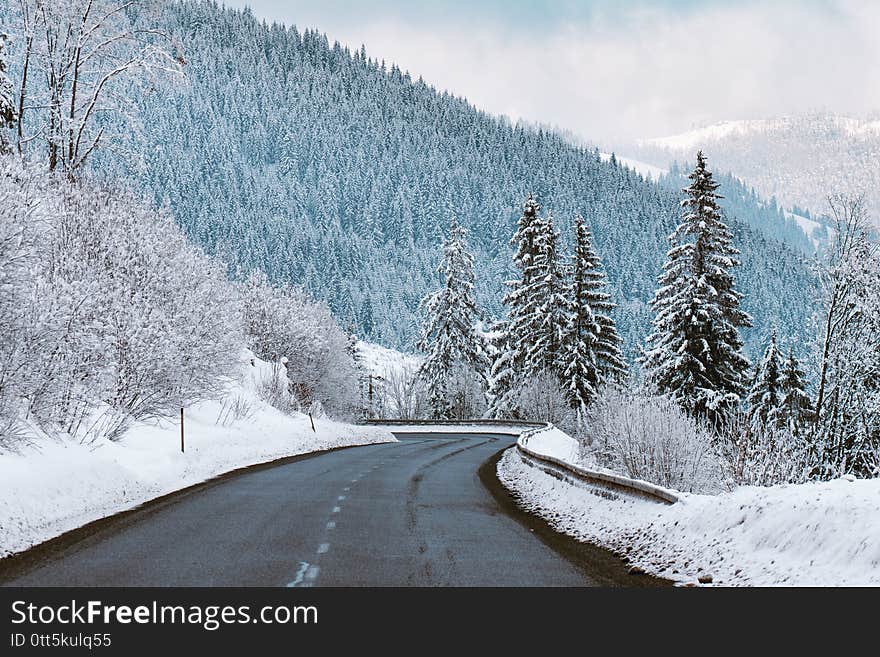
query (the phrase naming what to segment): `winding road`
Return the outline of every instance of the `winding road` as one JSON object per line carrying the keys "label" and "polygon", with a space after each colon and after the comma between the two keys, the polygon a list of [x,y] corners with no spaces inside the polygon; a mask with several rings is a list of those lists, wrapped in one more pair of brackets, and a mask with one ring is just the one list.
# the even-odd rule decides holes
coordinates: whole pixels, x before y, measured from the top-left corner
{"label": "winding road", "polygon": [[21,557],[0,562],[0,582],[7,586],[579,586],[658,585],[663,581],[628,574],[626,566],[609,552],[559,536],[541,521],[519,510],[494,477],[494,465],[501,450],[513,444],[512,436],[467,434],[397,434],[400,442],[342,449],[311,456],[217,480],[101,523],[82,537],[40,546]]}

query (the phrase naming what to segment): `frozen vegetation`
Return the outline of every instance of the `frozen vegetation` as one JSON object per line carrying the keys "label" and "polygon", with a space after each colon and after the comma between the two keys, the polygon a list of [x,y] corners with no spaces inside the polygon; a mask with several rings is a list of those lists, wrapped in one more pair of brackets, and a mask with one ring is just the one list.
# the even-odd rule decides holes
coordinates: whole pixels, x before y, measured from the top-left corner
{"label": "frozen vegetation", "polygon": [[216,399],[197,402],[185,410],[185,453],[181,453],[179,419],[151,418],[134,422],[115,440],[104,437],[85,442],[66,435],[48,435],[34,427],[16,451],[0,453],[0,558],[14,553],[105,516],[139,506],[144,502],[239,468],[313,451],[354,445],[394,441],[393,435],[379,428],[347,425],[322,416],[314,418],[315,431],[307,414],[281,411],[266,400],[266,386],[288,387],[290,380],[278,367],[257,358],[249,350],[236,353],[229,370],[220,376],[220,392]]}
{"label": "frozen vegetation", "polygon": [[[556,227],[569,242],[578,212],[589,222],[618,304],[613,314],[627,354],[633,356],[650,322],[649,302],[677,213],[677,190],[647,180],[621,165],[602,161],[598,152],[573,145],[555,133],[495,118],[379,59],[382,53],[351,51],[315,31],[260,23],[253,15],[200,1],[161,3],[137,16],[149,27],[166,33],[167,62],[150,60],[149,74],[118,76],[111,83],[115,98],[130,99],[122,111],[97,115],[89,135],[102,128],[109,148],[97,148],[83,165],[115,183],[124,178],[158,204],[167,205],[186,235],[209,253],[223,253],[232,266],[246,272],[260,268],[272,282],[297,284],[328,305],[343,327],[370,341],[412,351],[421,325],[417,304],[437,284],[435,254],[452,212],[469,232],[476,276],[475,297],[491,317],[503,313],[504,282],[510,278],[509,242],[523,198],[532,191],[557,218]],[[744,304],[756,323],[743,337],[754,350],[773,323],[791,333],[804,333],[813,278],[801,260],[798,242],[779,244],[789,236],[765,230],[764,207],[745,196],[731,215],[731,227],[745,256],[740,276],[751,291]],[[25,43],[15,18],[3,23],[11,25],[10,70],[19,75]],[[24,113],[25,136],[38,132],[46,117],[34,110]],[[34,105],[48,95],[31,88]],[[43,144],[29,141],[29,151],[42,150]]]}
{"label": "frozen vegetation", "polygon": [[880,585],[880,479],[860,480],[840,478],[829,481],[767,487],[745,486],[715,495],[682,494],[682,500],[670,506],[623,495],[617,496],[564,482],[525,464],[512,449],[501,460],[498,471],[502,482],[512,490],[524,507],[544,517],[557,529],[583,540],[608,547],[626,558],[634,572],[647,572],[685,584],[709,583],[725,586],[855,586]]}

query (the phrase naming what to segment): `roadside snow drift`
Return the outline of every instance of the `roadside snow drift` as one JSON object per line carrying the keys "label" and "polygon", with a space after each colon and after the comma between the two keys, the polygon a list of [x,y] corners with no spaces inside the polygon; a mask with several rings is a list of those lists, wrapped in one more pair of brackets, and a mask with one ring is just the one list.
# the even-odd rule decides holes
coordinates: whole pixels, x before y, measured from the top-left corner
{"label": "roadside snow drift", "polygon": [[622,496],[612,499],[557,479],[523,462],[516,450],[509,450],[499,463],[498,472],[501,481],[516,494],[523,507],[546,518],[555,528],[579,539],[599,544],[625,556],[634,568],[684,583],[702,581],[725,585],[880,585],[880,480],[848,480],[769,487],[743,487],[715,496],[682,494],[681,502],[669,506]]}
{"label": "roadside snow drift", "polygon": [[[43,437],[18,453],[0,453],[0,558],[25,549],[87,523],[241,467],[333,447],[395,441],[394,437],[385,429],[344,424],[316,417],[314,433],[308,415],[287,415],[260,400],[255,390],[270,366],[247,352],[242,361],[244,375],[241,382],[231,382],[224,400],[197,404],[185,410],[185,453],[180,452],[180,429],[177,421],[135,424],[118,443],[104,440],[85,445],[69,439]],[[229,408],[237,405],[237,420]]]}

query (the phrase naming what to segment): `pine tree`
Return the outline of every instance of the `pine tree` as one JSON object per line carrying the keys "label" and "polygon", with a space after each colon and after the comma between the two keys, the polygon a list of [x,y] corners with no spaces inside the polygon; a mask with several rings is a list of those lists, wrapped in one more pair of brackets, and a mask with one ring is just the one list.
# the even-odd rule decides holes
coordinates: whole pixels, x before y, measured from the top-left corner
{"label": "pine tree", "polygon": [[794,354],[793,350],[790,349],[781,374],[781,390],[782,398],[779,407],[779,421],[789,428],[790,432],[794,435],[801,433],[802,426],[812,419],[812,401],[806,391],[805,374]]}
{"label": "pine tree", "polygon": [[17,113],[14,102],[13,86],[7,75],[6,53],[5,52],[7,35],[0,33],[0,155],[11,152],[10,144],[6,132],[14,126],[17,118]]}
{"label": "pine tree", "polygon": [[562,346],[569,321],[569,310],[563,266],[559,251],[559,233],[554,227],[552,214],[548,213],[545,219],[538,223],[538,237],[531,294],[538,302],[535,312],[536,317],[534,324],[536,331],[535,335],[524,334],[520,344],[525,353],[524,372],[532,375],[542,370],[561,378],[565,367],[563,359]]}
{"label": "pine tree", "polygon": [[529,341],[539,334],[541,319],[538,313],[543,301],[536,295],[536,282],[541,272],[536,266],[543,228],[539,213],[541,208],[533,194],[529,194],[523,206],[523,212],[518,222],[517,230],[512,240],[516,250],[513,261],[520,274],[520,279],[506,282],[509,290],[503,301],[509,308],[507,318],[495,328],[498,334],[495,340],[497,355],[492,368],[492,412],[497,418],[512,411],[510,399],[526,369],[529,357]]}
{"label": "pine tree", "polygon": [[570,313],[570,317],[563,340],[563,360],[566,364],[562,379],[572,406],[581,413],[597,395],[599,387],[607,381],[619,378],[627,369],[621,350],[621,341],[611,316],[614,306],[605,290],[607,283],[602,263],[592,244],[591,231],[579,214],[575,220],[575,248],[572,256],[571,277],[567,291],[567,307]]}
{"label": "pine tree", "polygon": [[656,314],[646,352],[641,360],[651,380],[661,393],[670,394],[691,414],[714,424],[740,403],[745,389],[744,379],[750,365],[742,353],[742,342],[738,329],[750,326],[752,320],[740,307],[741,294],[735,289],[735,280],[730,270],[739,264],[731,233],[723,222],[718,204],[717,184],[708,170],[703,153],[698,152],[696,169],[688,176],[692,183],[682,191],[687,195],[681,204],[684,211],[682,221],[669,239],[672,243],[652,306]]}
{"label": "pine tree", "polygon": [[782,365],[777,343],[777,333],[773,329],[770,341],[760,362],[756,365],[754,381],[747,399],[748,415],[751,422],[763,426],[775,426],[778,421],[779,410],[782,400],[782,381],[781,377]]}
{"label": "pine tree", "polygon": [[476,326],[482,316],[474,296],[475,273],[473,256],[468,249],[465,229],[452,217],[450,235],[443,245],[444,262],[438,269],[444,280],[443,287],[425,298],[422,304],[425,314],[425,319],[417,347],[427,355],[420,369],[420,375],[425,381],[431,393],[433,413],[439,420],[448,416],[447,386],[454,370],[462,368],[478,376],[483,377],[487,364],[486,343]]}

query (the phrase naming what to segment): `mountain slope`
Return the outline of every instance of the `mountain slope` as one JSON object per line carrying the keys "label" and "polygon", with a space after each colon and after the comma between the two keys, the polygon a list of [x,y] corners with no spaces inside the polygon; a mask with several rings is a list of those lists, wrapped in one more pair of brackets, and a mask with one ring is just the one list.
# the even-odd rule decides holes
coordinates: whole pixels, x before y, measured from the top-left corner
{"label": "mountain slope", "polygon": [[[126,149],[106,150],[94,164],[107,175],[126,176],[172,210],[186,232],[210,251],[223,251],[235,269],[263,268],[273,279],[297,282],[328,303],[344,324],[354,326],[362,337],[397,347],[411,346],[416,332],[419,299],[436,284],[440,239],[453,212],[469,231],[477,255],[478,297],[490,315],[500,316],[503,281],[511,275],[509,242],[526,193],[533,191],[566,232],[577,211],[591,223],[619,306],[616,317],[630,355],[646,333],[650,319],[649,302],[679,213],[679,195],[550,132],[510,125],[399,71],[368,59],[363,51],[351,53],[315,32],[258,23],[249,13],[218,9],[213,3],[187,2],[169,6],[168,21],[188,83],[171,82],[142,97],[144,141],[132,141]],[[807,302],[811,279],[800,255],[756,231],[733,222],[745,264],[738,274],[757,327],[746,337],[754,344],[774,324],[793,339],[803,337],[809,313]],[[138,153],[139,160],[117,153]]]}
{"label": "mountain slope", "polygon": [[775,197],[782,207],[807,207],[813,214],[827,211],[826,197],[833,193],[865,193],[872,213],[878,218],[880,211],[880,120],[845,117],[827,113],[814,113],[766,120],[727,121],[673,136],[643,140],[633,149],[633,154],[653,164],[665,166],[674,160],[689,159],[694,150],[702,147],[721,169],[732,172],[754,187],[764,197]]}

